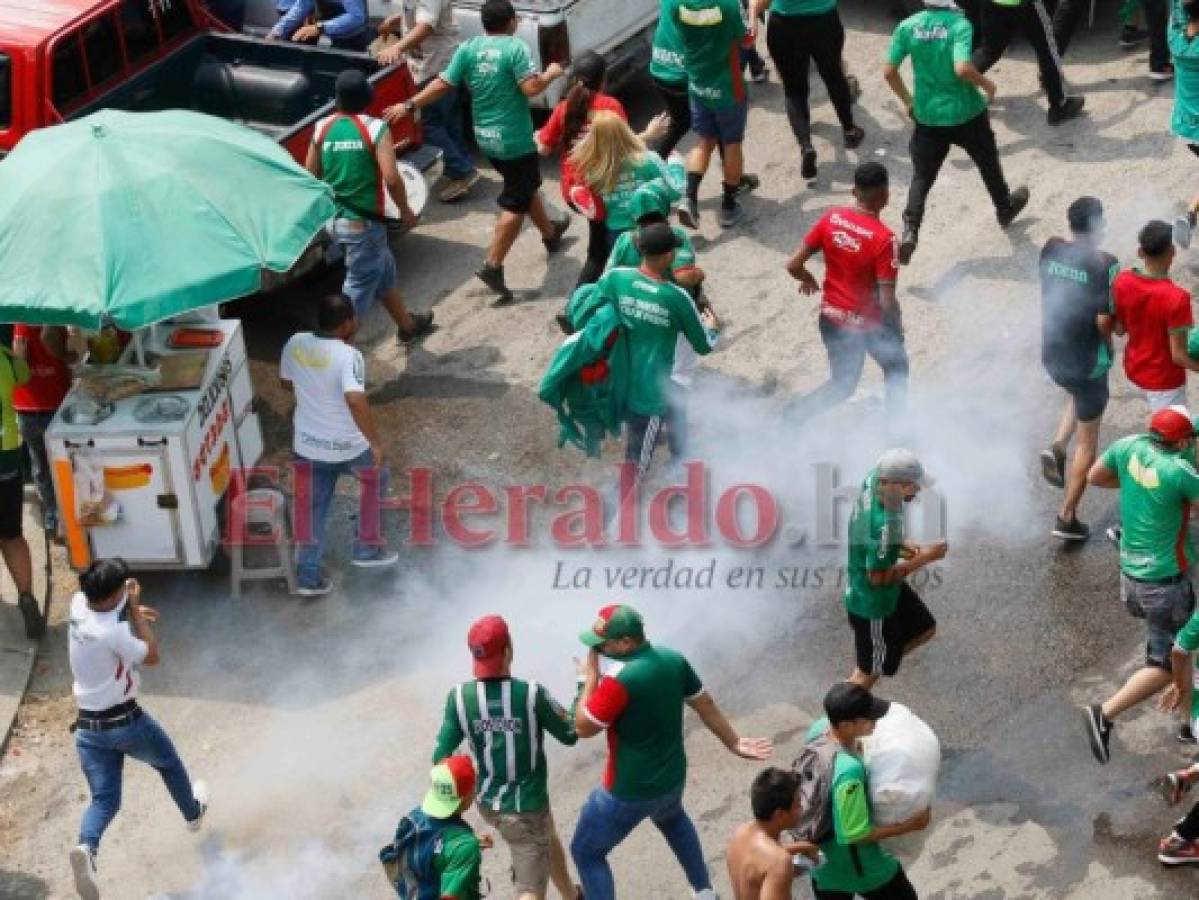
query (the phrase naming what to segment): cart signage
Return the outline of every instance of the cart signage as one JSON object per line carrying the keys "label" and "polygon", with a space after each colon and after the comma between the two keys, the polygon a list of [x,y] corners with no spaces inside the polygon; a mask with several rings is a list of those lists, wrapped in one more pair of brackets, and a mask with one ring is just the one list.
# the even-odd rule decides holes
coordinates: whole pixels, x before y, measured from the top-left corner
{"label": "cart signage", "polygon": [[227,397],[205,432],[192,466],[193,481],[199,482],[214,452],[218,447],[225,429],[232,417],[232,404]]}
{"label": "cart signage", "polygon": [[206,388],[198,403],[199,424],[203,429],[210,416],[224,397],[233,373],[233,362],[227,355],[222,361],[210,384]]}

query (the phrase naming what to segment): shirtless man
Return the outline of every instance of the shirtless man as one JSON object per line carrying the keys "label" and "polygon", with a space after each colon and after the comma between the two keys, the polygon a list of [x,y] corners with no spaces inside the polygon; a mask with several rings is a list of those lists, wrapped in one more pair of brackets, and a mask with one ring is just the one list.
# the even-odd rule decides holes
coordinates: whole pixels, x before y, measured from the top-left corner
{"label": "shirtless man", "polygon": [[796,853],[803,853],[815,859],[819,850],[813,845],[803,842],[780,844],[781,832],[797,825],[800,815],[800,777],[795,773],[772,767],[764,770],[754,780],[751,791],[751,804],[755,820],[738,826],[727,849],[727,863],[735,900],[790,900],[793,876],[792,856]]}

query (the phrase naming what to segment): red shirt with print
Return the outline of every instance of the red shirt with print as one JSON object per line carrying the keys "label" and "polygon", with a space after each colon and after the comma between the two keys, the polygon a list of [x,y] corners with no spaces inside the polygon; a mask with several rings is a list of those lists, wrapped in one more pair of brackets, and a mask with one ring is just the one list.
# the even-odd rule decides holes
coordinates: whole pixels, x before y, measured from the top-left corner
{"label": "red shirt with print", "polygon": [[[576,196],[576,188],[591,194],[584,181],[578,176],[570,162],[569,155],[575,146],[587,133],[586,122],[571,146],[565,146],[563,141],[568,103],[564,100],[557,104],[546,123],[537,134],[537,140],[540,145],[559,149],[560,157],[561,189],[564,200],[584,214],[588,215],[587,204],[597,205],[600,199],[595,196],[586,197],[581,204]],[[627,122],[627,114],[621,102],[615,98],[601,92],[595,92],[592,97],[588,113],[588,120],[598,111],[610,111]],[[603,219],[602,211],[596,216],[589,217]]]}
{"label": "red shirt with print", "polygon": [[14,341],[23,340],[26,346],[26,358],[31,374],[29,381],[15,388],[13,395],[13,408],[19,412],[53,412],[58,409],[70,388],[71,378],[68,365],[49,351],[41,341],[42,326],[16,324],[13,333]]}
{"label": "red shirt with print", "polygon": [[1127,270],[1118,274],[1112,285],[1114,314],[1127,332],[1127,341],[1124,352],[1124,369],[1129,380],[1142,389],[1154,391],[1172,390],[1185,385],[1186,370],[1173,362],[1170,346],[1170,332],[1188,330],[1194,324],[1190,294],[1167,277],[1156,278],[1135,270]]}
{"label": "red shirt with print", "polygon": [[879,218],[850,207],[837,207],[826,212],[805,237],[804,242],[809,249],[820,252],[824,256],[825,270],[821,315],[840,326],[855,330],[877,327],[882,321],[878,286],[882,283],[895,283],[898,275],[897,248],[893,233]]}

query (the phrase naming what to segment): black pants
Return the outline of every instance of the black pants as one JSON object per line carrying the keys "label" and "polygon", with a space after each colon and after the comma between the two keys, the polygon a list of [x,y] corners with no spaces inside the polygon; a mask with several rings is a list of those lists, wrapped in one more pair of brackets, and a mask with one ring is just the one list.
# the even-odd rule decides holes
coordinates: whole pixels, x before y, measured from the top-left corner
{"label": "black pants", "polygon": [[855,895],[867,900],[918,900],[918,895],[908,879],[904,871],[901,867],[896,875],[888,883],[872,891],[862,892],[856,895],[846,892],[822,890],[813,886],[816,900],[854,900]]}
{"label": "black pants", "polygon": [[793,414],[796,419],[802,421],[826,411],[850,398],[860,382],[867,356],[873,359],[883,371],[888,414],[893,417],[901,413],[906,400],[909,365],[900,318],[897,312],[893,318],[876,327],[863,330],[850,329],[833,322],[822,315],[819,319],[819,332],[829,360],[830,374],[825,383],[796,402]]}
{"label": "black pants", "polygon": [[580,271],[576,285],[576,289],[583,285],[597,282],[607,263],[612,246],[611,233],[603,220],[588,220],[588,243],[585,261]]}
{"label": "black pants", "polygon": [[1043,84],[1051,106],[1059,106],[1065,98],[1064,81],[1060,59],[1049,15],[1042,0],[1024,0],[1017,6],[1007,6],[988,0],[984,0],[981,7],[982,45],[973,53],[973,62],[980,72],[986,72],[999,60],[1016,34],[1021,34],[1030,42],[1036,54]]}
{"label": "black pants", "polygon": [[1167,31],[1170,14],[1170,6],[1167,0],[1145,0],[1143,5],[1147,31],[1149,35],[1149,64],[1151,70],[1159,71],[1170,63],[1171,57],[1167,41]]}
{"label": "black pants", "polygon": [[927,197],[951,146],[959,146],[968,154],[977,167],[998,214],[1006,212],[1010,206],[1010,193],[1002,170],[994,134],[990,126],[988,114],[985,110],[975,118],[956,126],[932,126],[916,123],[910,142],[910,153],[914,169],[903,219],[906,227],[918,231],[923,218]]}
{"label": "black pants", "polygon": [[670,119],[668,129],[655,150],[665,160],[691,128],[691,118],[689,92],[686,84],[673,85],[654,78],[654,84],[665,106]]}
{"label": "black pants", "polygon": [[684,456],[686,421],[686,410],[681,396],[670,397],[667,412],[660,416],[646,416],[630,413],[625,425],[626,439],[626,461],[636,463],[636,481],[640,483],[650,468],[655,447],[665,427],[668,447],[672,459],[679,460]]}
{"label": "black pants", "polygon": [[1060,55],[1064,56],[1078,27],[1090,9],[1090,0],[1059,0],[1052,19],[1053,23],[1054,38]]}
{"label": "black pants", "polygon": [[854,127],[851,90],[842,66],[842,54],[845,38],[844,31],[838,12],[834,9],[827,13],[809,16],[788,16],[775,13],[770,16],[767,27],[767,47],[783,83],[787,115],[791,129],[800,147],[811,147],[809,91],[809,71],[811,61],[815,63],[843,129]]}
{"label": "black pants", "polygon": [[1199,803],[1197,803],[1184,818],[1179,821],[1175,826],[1175,830],[1184,840],[1191,841],[1199,840]]}

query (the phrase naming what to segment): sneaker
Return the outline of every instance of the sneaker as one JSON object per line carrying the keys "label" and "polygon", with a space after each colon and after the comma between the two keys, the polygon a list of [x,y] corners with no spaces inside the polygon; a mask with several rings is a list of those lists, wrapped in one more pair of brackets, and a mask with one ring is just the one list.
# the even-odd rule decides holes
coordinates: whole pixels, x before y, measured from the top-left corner
{"label": "sneaker", "polygon": [[82,900],[100,900],[100,895],[96,879],[97,869],[95,852],[87,844],[80,844],[70,851],[69,857],[77,893]]}
{"label": "sneaker", "polygon": [[551,254],[558,252],[562,247],[562,238],[568,230],[570,225],[570,218],[564,218],[552,223],[552,232],[549,238],[543,238],[543,244],[547,252]]}
{"label": "sneaker", "polygon": [[911,227],[905,227],[898,250],[898,260],[901,265],[908,265],[916,249],[918,241],[918,233],[916,229]]}
{"label": "sneaker", "polygon": [[381,547],[371,547],[363,554],[352,557],[351,564],[359,568],[374,568],[391,566],[399,560],[399,552],[385,549]]}
{"label": "sneaker", "polygon": [[741,176],[738,183],[738,190],[737,192],[739,196],[753,191],[760,187],[761,182],[758,175],[750,173],[746,173]]}
{"label": "sneaker", "polygon": [[769,69],[765,64],[755,69],[751,67],[750,74],[750,82],[759,84],[764,83],[768,80]]}
{"label": "sneaker", "polygon": [[1124,49],[1132,49],[1148,40],[1149,36],[1149,30],[1130,25],[1125,25],[1121,30],[1118,41],[1119,46]]}
{"label": "sneaker", "polygon": [[574,333],[575,330],[570,318],[564,313],[559,313],[555,315],[555,321],[563,334],[568,336]]}
{"label": "sneaker", "polygon": [[447,181],[438,194],[439,201],[443,203],[453,203],[463,198],[480,179],[479,171],[475,171],[464,177]]}
{"label": "sneaker", "polygon": [[411,313],[413,324],[412,330],[406,330],[401,327],[398,331],[398,339],[401,343],[410,344],[431,332],[433,325],[434,313],[430,311],[425,313]]}
{"label": "sneaker", "polygon": [[1199,864],[1199,843],[1185,840],[1173,832],[1169,837],[1162,839],[1158,848],[1158,858],[1161,863],[1172,866],[1194,864]]}
{"label": "sneaker", "polygon": [[802,149],[801,166],[801,177],[809,181],[814,180],[817,176],[817,154],[813,147],[806,147]]}
{"label": "sneaker", "polygon": [[1075,517],[1067,521],[1058,516],[1052,534],[1056,537],[1068,541],[1084,541],[1088,539],[1090,531],[1088,526],[1082,523]]}
{"label": "sneaker", "polygon": [[24,621],[24,629],[27,637],[32,640],[38,640],[44,635],[46,628],[46,622],[37,600],[30,593],[22,593],[18,600],[18,606]]}
{"label": "sneaker", "polygon": [[299,596],[306,597],[315,597],[324,596],[331,593],[333,587],[332,582],[327,576],[322,576],[319,581],[306,584],[302,583],[297,586],[296,592]]}
{"label": "sneaker", "polygon": [[1182,771],[1167,774],[1154,779],[1151,783],[1151,787],[1157,791],[1170,807],[1176,806],[1194,785],[1194,780],[1188,777],[1188,772]]}
{"label": "sneaker", "polygon": [[865,135],[864,129],[856,125],[843,131],[844,146],[848,149],[856,149],[863,142]]}
{"label": "sneaker", "polygon": [[1152,81],[1159,82],[1165,82],[1173,79],[1175,73],[1173,63],[1167,63],[1162,66],[1157,68],[1150,68],[1149,77]]}
{"label": "sneaker", "polygon": [[499,296],[499,302],[506,302],[512,300],[512,293],[506,285],[503,266],[493,267],[485,263],[482,268],[475,273],[477,278]]}
{"label": "sneaker", "polygon": [[685,197],[680,203],[677,210],[678,217],[681,224],[688,228],[694,230],[699,228],[699,212],[698,203],[695,198]]}
{"label": "sneaker", "polygon": [[1191,244],[1193,232],[1196,226],[1196,214],[1193,212],[1188,212],[1185,216],[1181,216],[1175,219],[1173,225],[1173,239],[1175,244],[1182,249],[1188,249]]}
{"label": "sneaker", "polygon": [[1122,539],[1122,526],[1118,524],[1107,528],[1105,532],[1106,537],[1112,542],[1118,545]]}
{"label": "sneaker", "polygon": [[1110,740],[1113,724],[1105,719],[1100,705],[1089,705],[1084,711],[1086,721],[1088,737],[1093,754],[1101,764],[1106,764],[1110,759]]}
{"label": "sneaker", "polygon": [[209,806],[210,794],[207,783],[202,780],[195,780],[192,786],[193,796],[199,806],[199,813],[192,819],[187,821],[187,829],[193,833],[199,831]]}
{"label": "sneaker", "polygon": [[1065,467],[1066,455],[1063,449],[1055,444],[1042,452],[1040,456],[1043,477],[1052,487],[1063,488],[1065,484]]}
{"label": "sneaker", "polygon": [[1008,207],[1004,212],[997,215],[997,219],[1001,228],[1005,229],[1010,226],[1027,204],[1030,197],[1029,189],[1022,185],[1010,193]]}
{"label": "sneaker", "polygon": [[692,891],[693,900],[719,900],[719,896],[713,888],[706,888],[698,891]]}
{"label": "sneaker", "polygon": [[743,208],[740,203],[734,200],[731,206],[722,205],[719,214],[719,223],[722,228],[730,228],[734,226],[742,220],[744,213]]}
{"label": "sneaker", "polygon": [[1193,745],[1197,744],[1196,736],[1193,732],[1191,724],[1185,722],[1179,725],[1177,736],[1177,741],[1184,744]]}
{"label": "sneaker", "polygon": [[1047,114],[1047,121],[1050,126],[1058,125],[1081,114],[1085,104],[1085,97],[1066,97],[1060,104],[1050,107]]}
{"label": "sneaker", "polygon": [[859,79],[855,75],[849,74],[845,76],[850,89],[851,101],[855,103],[860,99],[862,91]]}

